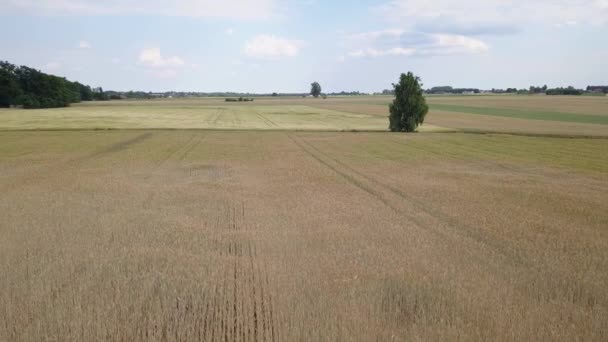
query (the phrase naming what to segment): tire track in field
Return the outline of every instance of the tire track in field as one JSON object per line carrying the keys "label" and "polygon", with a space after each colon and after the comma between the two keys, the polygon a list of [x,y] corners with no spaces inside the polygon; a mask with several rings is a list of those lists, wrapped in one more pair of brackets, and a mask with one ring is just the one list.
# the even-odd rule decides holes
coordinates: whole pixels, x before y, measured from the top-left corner
{"label": "tire track in field", "polygon": [[[191,148],[191,144],[194,142],[197,135],[195,132],[186,143],[177,145],[177,147],[166,155],[166,157],[165,157],[158,162],[153,169],[156,171],[157,170],[163,169],[169,161],[175,159],[174,157],[182,152],[182,151],[186,151]],[[151,175],[147,176],[150,177]]]}
{"label": "tire track in field", "polygon": [[116,143],[111,145],[106,148],[88,155],[77,160],[79,161],[83,161],[91,159],[100,158],[106,155],[115,153],[119,152],[128,148],[132,145],[139,143],[148,139],[153,136],[153,132],[147,132],[130,139]]}
{"label": "tire track in field", "polygon": [[48,181],[59,173],[70,172],[75,172],[80,165],[86,162],[126,150],[132,146],[149,139],[155,134],[151,132],[146,132],[135,137],[126,139],[108,146],[92,153],[82,156],[62,161],[53,161],[48,164],[42,165],[36,169],[20,177],[13,178],[10,183],[1,188],[1,191],[7,191],[14,190],[26,184],[36,184]]}
{"label": "tire track in field", "polygon": [[[195,148],[209,136],[199,132],[194,132],[187,142],[179,145],[164,158],[155,165],[144,177],[145,182],[149,182],[151,178],[157,176],[164,171],[168,171],[168,164],[171,162],[183,163],[194,148]],[[146,197],[141,204],[143,208],[150,208],[151,203],[158,194],[158,189],[153,189]],[[193,174],[190,168],[188,173],[189,177]]]}
{"label": "tire track in field", "polygon": [[[359,172],[343,162],[329,156],[317,148],[301,139],[297,139],[291,135],[287,134],[290,139],[310,156],[345,179],[350,183],[371,195],[399,215],[404,215],[418,226],[444,238],[463,238],[477,245],[488,247],[493,251],[498,253],[510,262],[520,265],[524,264],[530,266],[520,255],[508,251],[504,247],[485,238],[481,234],[473,232],[473,228],[459,222],[437,210],[419,205],[414,198],[401,190],[390,185],[385,184],[372,177]],[[397,197],[401,201],[406,201],[409,207],[415,208],[417,214],[405,214],[402,209],[393,204],[387,197],[387,193]]]}
{"label": "tire track in field", "polygon": [[236,111],[232,111],[231,113],[233,117],[232,122],[233,126],[236,128],[241,128],[241,119],[240,112]]}
{"label": "tire track in field", "polygon": [[[496,241],[490,239],[475,231],[470,225],[464,224],[436,209],[418,204],[412,196],[400,189],[382,182],[357,170],[336,158],[333,158],[309,143],[303,143],[313,151],[307,153],[316,153],[330,160],[341,168],[348,170],[361,179],[369,181],[375,187],[384,188],[406,202],[410,206],[416,208],[416,212],[422,213],[424,218],[434,220],[438,224],[421,224],[419,220],[407,214],[407,217],[419,226],[443,238],[455,240],[459,238],[485,248],[488,252],[476,249],[470,255],[504,278],[505,274],[499,267],[500,263],[493,263],[488,259],[493,257],[494,253],[498,255],[502,263],[509,264],[516,273],[523,266],[538,274],[545,274],[550,273],[552,277],[557,278],[561,282],[572,282],[562,275],[559,269],[548,271],[544,264],[536,264],[524,253],[519,253]],[[575,303],[583,307],[588,304],[584,301]],[[397,213],[404,215],[401,208]],[[524,287],[521,293],[527,293]],[[393,206],[388,205],[391,209],[395,210]],[[337,171],[336,167],[330,168]],[[383,192],[379,192],[381,197]],[[340,174],[345,172],[337,172]]]}
{"label": "tire track in field", "polygon": [[207,134],[204,134],[199,132],[195,132],[186,143],[177,145],[175,149],[170,152],[154,166],[149,174],[144,177],[147,180],[152,177],[153,177],[156,172],[166,169],[168,162],[175,161],[182,162],[186,160],[191,151],[203,141],[207,138]]}
{"label": "tire track in field", "polygon": [[[510,265],[514,271],[521,270],[521,267],[525,267],[537,274],[548,274],[562,283],[575,282],[567,277],[558,269],[547,269],[547,265],[534,263],[533,258],[522,251],[518,252],[510,249],[506,246],[502,244],[500,240],[493,240],[484,236],[483,233],[474,232],[474,227],[461,222],[454,218],[431,206],[423,206],[417,203],[411,195],[406,194],[403,190],[382,182],[357,170],[336,158],[333,158],[326,153],[309,143],[306,144],[319,154],[332,161],[340,166],[373,183],[380,187],[384,187],[394,194],[408,202],[408,206],[415,207],[418,212],[422,212],[426,216],[432,218],[438,218],[440,226],[447,228],[449,230],[438,229],[431,225],[426,228],[432,228],[445,237],[452,238],[462,238],[481,246],[486,246],[490,253],[494,252],[501,256],[501,261]],[[489,268],[504,276],[504,274],[498,267],[499,263],[493,264],[484,257],[481,252],[477,252],[476,257]],[[593,302],[595,306],[598,305],[593,295],[588,295],[588,299],[576,302],[576,304],[582,307],[587,308],[589,302]],[[518,172],[520,169],[513,169],[513,172]],[[586,297],[582,293],[579,297]],[[522,293],[526,293],[524,288]],[[530,296],[530,294],[525,294],[525,296]]]}
{"label": "tire track in field", "polygon": [[214,118],[210,120],[211,125],[216,128],[218,121],[222,115],[226,110],[223,108],[218,108],[218,110],[216,113]]}
{"label": "tire track in field", "polygon": [[233,200],[223,204],[220,208],[214,228],[218,236],[215,242],[215,247],[219,256],[218,268],[222,270],[219,279],[215,279],[216,284],[212,299],[207,304],[206,312],[203,318],[203,339],[207,341],[280,341],[278,331],[278,324],[276,320],[276,305],[273,299],[269,274],[265,262],[259,257],[257,244],[251,238],[252,231],[246,220],[246,207],[243,201]]}
{"label": "tire track in field", "polygon": [[253,109],[254,113],[269,127],[280,127],[280,126],[271,120],[266,117],[255,109]]}

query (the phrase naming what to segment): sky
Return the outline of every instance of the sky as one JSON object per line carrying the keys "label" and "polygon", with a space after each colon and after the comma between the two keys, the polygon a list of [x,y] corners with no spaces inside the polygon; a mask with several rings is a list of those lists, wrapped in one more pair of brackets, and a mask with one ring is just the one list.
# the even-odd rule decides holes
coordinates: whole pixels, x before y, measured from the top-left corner
{"label": "sky", "polygon": [[374,92],[390,88],[402,72],[412,71],[421,78],[425,88],[436,86],[472,87],[484,89],[513,87],[526,88],[531,85],[568,86],[582,87],[608,83],[608,0],[364,0],[358,1],[278,0],[0,0],[0,59],[19,65],[25,65],[72,80],[110,90],[166,91],[308,92],[311,82],[318,81],[325,92],[344,91]]}

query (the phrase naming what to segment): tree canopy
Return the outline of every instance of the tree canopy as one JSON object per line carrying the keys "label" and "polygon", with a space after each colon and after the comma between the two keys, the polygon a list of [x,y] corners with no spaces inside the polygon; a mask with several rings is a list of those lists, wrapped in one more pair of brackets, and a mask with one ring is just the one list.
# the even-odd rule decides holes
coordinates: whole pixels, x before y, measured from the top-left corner
{"label": "tree canopy", "polygon": [[[68,106],[72,103],[91,100],[95,98],[95,94],[90,87],[77,82],[71,82],[64,78],[44,73],[35,69],[24,66],[16,66],[8,62],[0,61],[0,107],[7,107],[15,105],[22,106],[25,108],[44,108],[63,107]],[[97,95],[97,99],[103,99],[103,96]]]}
{"label": "tree canopy", "polygon": [[389,120],[389,127],[392,132],[414,132],[420,124],[422,124],[428,111],[428,106],[423,95],[422,85],[419,77],[415,76],[411,71],[406,74],[401,74],[399,83],[393,84],[395,96],[395,100],[389,106],[390,113]]}
{"label": "tree canopy", "polygon": [[546,89],[546,95],[581,95],[585,92],[581,89],[577,89],[571,86],[566,87],[568,88],[557,87],[559,88]]}
{"label": "tree canopy", "polygon": [[310,94],[314,96],[314,97],[318,97],[321,93],[322,89],[320,84],[317,82],[313,82],[311,85],[311,89]]}

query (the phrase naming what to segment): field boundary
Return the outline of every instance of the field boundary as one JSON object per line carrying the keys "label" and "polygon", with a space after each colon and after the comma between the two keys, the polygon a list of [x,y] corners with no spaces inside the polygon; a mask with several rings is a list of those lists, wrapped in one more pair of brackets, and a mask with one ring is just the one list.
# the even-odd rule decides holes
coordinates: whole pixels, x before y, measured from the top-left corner
{"label": "field boundary", "polygon": [[[296,133],[300,132],[305,133],[357,133],[400,134],[391,132],[387,130],[361,129],[344,129],[340,130],[332,129],[294,129],[282,128],[260,129],[220,128],[51,128],[29,129],[0,129],[0,133],[21,132],[102,132],[141,131],[154,131],[158,132],[167,131],[190,131],[213,132],[238,133],[243,132],[275,133],[279,132]],[[573,139],[608,139],[608,135],[570,134],[549,133],[515,132],[468,129],[454,129],[438,132],[417,132],[408,134],[453,134],[457,133],[466,134],[491,135],[505,135],[546,138]]]}

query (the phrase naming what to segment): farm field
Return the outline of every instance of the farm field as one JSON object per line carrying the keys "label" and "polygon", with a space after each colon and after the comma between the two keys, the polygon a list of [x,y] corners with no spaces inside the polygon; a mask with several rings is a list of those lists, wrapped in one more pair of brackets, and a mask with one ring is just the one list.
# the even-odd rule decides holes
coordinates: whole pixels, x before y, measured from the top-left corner
{"label": "farm field", "polygon": [[[470,340],[516,341],[531,340],[608,340],[608,139],[595,139],[456,133],[395,134],[338,132],[157,130],[121,130],[113,131],[0,131],[0,314],[0,341],[168,341],[201,340],[209,341]],[[129,112],[123,104],[108,103],[106,112],[115,107],[117,117]],[[162,105],[150,110],[162,121]],[[262,114],[273,122],[284,122],[270,114]],[[322,105],[341,105],[337,100]],[[67,112],[86,107],[74,106]]]}
{"label": "farm field", "polygon": [[218,98],[202,98],[198,99],[164,99],[136,101],[119,101],[86,103],[74,105],[70,108],[48,109],[31,111],[15,110],[0,110],[0,129],[102,129],[106,128],[123,129],[167,128],[174,129],[266,130],[327,130],[331,131],[354,130],[387,130],[386,118],[362,113],[350,113],[331,110],[305,105],[303,101],[288,99],[275,101],[260,99],[250,104],[232,104]]}
{"label": "farm field", "polygon": [[[221,98],[168,99],[98,102],[76,104],[69,108],[51,109],[27,111],[11,109],[0,109],[0,130],[47,129],[200,129],[241,130],[387,131],[388,105],[392,98],[385,96],[362,96],[358,97],[331,97],[325,100],[308,98],[256,98],[253,103],[227,103]],[[430,110],[424,125],[420,128],[420,132],[472,131],[551,135],[594,136],[608,136],[608,97],[574,96],[491,96],[427,96]]]}
{"label": "farm field", "polygon": [[[468,131],[519,133],[526,134],[572,135],[608,136],[608,97],[543,96],[480,95],[478,96],[426,96],[430,111],[425,121],[426,124],[447,128]],[[320,102],[317,106],[328,109],[358,113],[364,113],[386,117],[391,97],[377,96],[369,97],[334,99],[329,102]]]}

